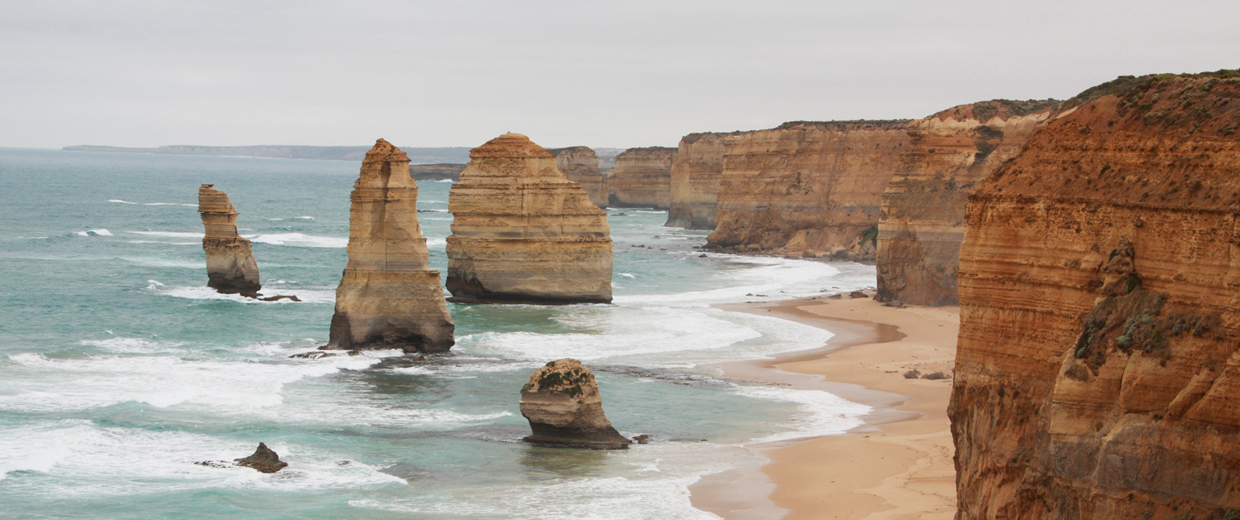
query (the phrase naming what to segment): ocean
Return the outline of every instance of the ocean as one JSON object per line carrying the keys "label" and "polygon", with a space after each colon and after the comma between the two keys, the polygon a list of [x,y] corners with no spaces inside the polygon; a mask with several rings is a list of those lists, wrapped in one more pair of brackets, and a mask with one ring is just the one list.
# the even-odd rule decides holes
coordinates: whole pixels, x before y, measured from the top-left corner
{"label": "ocean", "polygon": [[[712,378],[703,365],[821,347],[831,333],[777,318],[722,311],[713,304],[784,299],[850,291],[874,285],[873,266],[700,253],[707,233],[663,227],[666,211],[608,209],[615,254],[613,305],[450,305],[458,341],[449,354],[422,357],[387,350],[311,361],[288,357],[326,343],[336,287],[347,260],[349,194],[361,164],[352,162],[0,149],[0,497],[0,518],[48,518],[681,519],[716,518],[690,506],[688,487],[700,477],[759,461],[760,443],[840,433],[858,425],[870,408],[825,393]],[[613,452],[532,447],[519,440],[530,431],[518,408],[519,390],[536,367],[564,356],[579,359],[596,373],[608,419],[626,436],[650,434],[651,443]],[[295,295],[303,301],[262,302],[208,290],[196,197],[201,183],[213,183],[237,205],[239,232],[252,241],[266,295]],[[434,267],[446,272],[445,237],[450,234],[449,182],[422,182],[418,213]],[[194,464],[246,457],[263,441],[290,465],[276,474]]]}

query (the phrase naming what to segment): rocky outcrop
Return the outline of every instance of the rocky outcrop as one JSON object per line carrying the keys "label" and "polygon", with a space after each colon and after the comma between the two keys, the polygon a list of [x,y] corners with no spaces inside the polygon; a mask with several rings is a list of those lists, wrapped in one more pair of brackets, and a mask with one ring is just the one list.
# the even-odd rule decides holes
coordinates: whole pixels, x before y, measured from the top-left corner
{"label": "rocky outcrop", "polygon": [[683,137],[670,172],[670,191],[669,214],[665,226],[704,230],[715,230],[717,220],[716,215],[720,182],[722,175],[726,148],[724,140],[730,134],[714,133],[694,133]]}
{"label": "rocky outcrop", "polygon": [[270,449],[264,443],[260,443],[255,453],[248,457],[235,459],[236,466],[249,467],[263,473],[274,473],[288,466],[288,463],[281,461],[277,453]]}
{"label": "rocky outcrop", "polygon": [[958,519],[1235,518],[1240,515],[1240,306],[1240,112],[1240,73],[1232,70],[1203,75],[1127,77],[1096,87],[1065,103],[1028,141],[1021,153],[989,177],[970,197],[960,263],[961,328],[950,412],[956,448]]}
{"label": "rocky outcrop", "polygon": [[408,352],[446,352],[454,343],[454,325],[447,310],[438,271],[428,267],[428,251],[416,217],[418,187],[409,174],[409,159],[406,154],[380,138],[363,161],[359,178],[355,183],[351,198],[348,262],[337,290],[335,312],[331,323],[329,348],[353,350],[362,349],[402,349]]}
{"label": "rocky outcrop", "polygon": [[908,120],[886,121],[790,122],[775,129],[747,132],[725,138],[724,166],[719,189],[716,230],[708,237],[708,247],[744,251],[769,251],[874,261],[882,192],[894,173],[898,159],[909,147]]}
{"label": "rocky outcrop", "polygon": [[1058,104],[1055,100],[1029,101],[994,100],[954,107],[909,124],[910,147],[898,160],[894,177],[883,192],[877,242],[878,300],[927,305],[946,305],[958,302],[956,274],[959,264],[959,249],[963,239],[965,206],[969,194],[1000,165],[1018,153],[1030,135]]}
{"label": "rocky outcrop", "polygon": [[626,449],[632,441],[620,435],[604,415],[598,386],[593,374],[576,359],[562,359],[550,363],[536,370],[528,382],[521,390],[520,411],[529,421],[533,434],[523,439],[528,442],[541,445],[576,447],[598,449]]}
{"label": "rocky outcrop", "polygon": [[411,177],[416,181],[458,181],[460,172],[465,168],[466,164],[446,163],[440,163],[438,164],[430,164],[410,165],[409,168]]}
{"label": "rocky outcrop", "polygon": [[659,209],[667,209],[670,204],[670,178],[672,165],[676,158],[677,149],[664,147],[630,148],[616,156],[615,169],[607,180],[607,186],[609,193],[609,207],[643,207]]}
{"label": "rocky outcrop", "polygon": [[202,184],[199,189],[199,210],[205,229],[203,247],[206,257],[208,277],[208,286],[222,293],[238,293],[248,295],[256,295],[261,288],[258,266],[253,256],[250,241],[239,236],[236,223],[238,214],[226,193],[214,188],[213,184]]}
{"label": "rocky outcrop", "polygon": [[508,132],[471,151],[471,161],[449,193],[449,210],[454,216],[452,235],[447,238],[448,271],[447,286],[455,301],[553,304],[576,303],[606,303],[611,301],[612,247],[606,213],[593,204],[579,185],[566,179],[556,166],[555,156],[522,135]]}
{"label": "rocky outcrop", "polygon": [[547,150],[556,157],[556,165],[568,180],[578,183],[588,195],[591,202],[600,207],[607,207],[608,201],[608,192],[606,180],[600,172],[599,167],[600,161],[594,150],[584,146],[576,146],[567,148],[551,149]]}

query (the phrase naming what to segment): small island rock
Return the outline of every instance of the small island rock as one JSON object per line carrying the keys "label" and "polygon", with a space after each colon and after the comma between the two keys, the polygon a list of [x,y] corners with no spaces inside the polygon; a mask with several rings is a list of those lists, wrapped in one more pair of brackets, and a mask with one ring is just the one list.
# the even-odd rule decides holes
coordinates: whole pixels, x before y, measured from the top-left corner
{"label": "small island rock", "polygon": [[620,435],[605,416],[598,387],[593,374],[576,359],[560,359],[537,369],[521,390],[520,411],[529,421],[533,434],[525,438],[526,442],[540,445],[597,449],[625,449],[632,441]]}
{"label": "small island rock", "polygon": [[236,465],[253,468],[263,473],[275,473],[289,464],[280,460],[278,454],[260,442],[255,453],[248,457],[235,459]]}

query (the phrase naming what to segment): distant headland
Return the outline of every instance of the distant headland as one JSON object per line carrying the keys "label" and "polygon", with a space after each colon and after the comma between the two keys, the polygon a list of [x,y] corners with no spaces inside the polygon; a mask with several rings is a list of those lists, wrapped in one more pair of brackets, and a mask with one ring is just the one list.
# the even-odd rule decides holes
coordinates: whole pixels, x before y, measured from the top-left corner
{"label": "distant headland", "polygon": [[[368,146],[304,146],[282,145],[228,146],[171,145],[152,148],[137,148],[93,145],[64,146],[65,151],[110,152],[145,153],[183,155],[224,156],[276,158],[360,161],[371,148]],[[469,161],[469,147],[405,147],[407,152],[413,163],[418,164],[445,163],[456,163],[463,164]]]}

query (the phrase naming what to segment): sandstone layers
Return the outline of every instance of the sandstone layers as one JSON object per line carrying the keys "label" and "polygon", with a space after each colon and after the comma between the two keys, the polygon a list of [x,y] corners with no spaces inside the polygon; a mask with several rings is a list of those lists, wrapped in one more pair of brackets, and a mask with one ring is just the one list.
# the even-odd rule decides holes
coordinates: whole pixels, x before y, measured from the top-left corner
{"label": "sandstone layers", "polygon": [[529,421],[533,434],[524,439],[528,442],[544,445],[576,447],[598,449],[625,449],[632,442],[619,434],[605,416],[598,387],[593,374],[578,361],[573,359],[562,359],[550,363],[536,370],[528,382],[521,390],[520,411]]}
{"label": "sandstone layers", "polygon": [[994,100],[954,107],[909,124],[910,147],[897,161],[895,175],[884,191],[877,238],[878,300],[928,305],[944,305],[957,303],[956,280],[960,245],[963,239],[965,207],[968,195],[1000,165],[1018,153],[1030,135],[1058,104],[1055,100],[1035,101]]}
{"label": "sandstone layers", "polygon": [[1240,308],[1240,90],[1240,72],[1222,71],[1203,75],[1127,77],[1093,88],[1070,100],[1028,140],[1022,153],[998,170],[969,197],[960,270],[961,328],[950,414],[955,441],[959,519],[1237,518],[1240,514]]}
{"label": "sandstone layers", "polygon": [[548,150],[556,157],[556,165],[568,180],[578,183],[588,195],[591,202],[600,207],[607,207],[608,201],[608,190],[606,180],[599,169],[600,162],[597,154],[590,148],[583,146],[564,148]]}
{"label": "sandstone layers", "polygon": [[428,251],[416,217],[418,187],[409,174],[409,159],[406,154],[380,138],[363,160],[359,178],[355,183],[351,198],[348,262],[337,290],[335,312],[331,323],[329,347],[343,349],[402,349],[408,352],[446,352],[454,343],[454,325],[447,310],[438,271],[428,267]]}
{"label": "sandstone layers", "polygon": [[606,303],[611,301],[612,247],[606,213],[592,203],[583,189],[560,173],[553,155],[521,134],[507,133],[471,151],[471,161],[449,193],[449,210],[454,216],[451,236],[447,238],[448,271],[447,287],[457,302],[565,303]]}
{"label": "sandstone layers", "polygon": [[677,149],[664,147],[630,148],[617,156],[615,169],[607,181],[609,193],[609,205],[613,207],[646,207],[658,209],[668,209],[670,204],[670,182],[672,165],[676,158]]}
{"label": "sandstone layers", "polygon": [[225,192],[215,189],[212,184],[202,184],[199,189],[199,210],[205,229],[203,247],[206,257],[208,276],[208,286],[222,293],[238,293],[246,295],[256,295],[261,288],[258,266],[253,256],[250,241],[238,236],[236,223],[238,214]]}
{"label": "sandstone layers", "polygon": [[908,120],[888,121],[791,122],[774,129],[741,133],[725,138],[726,151],[718,198],[717,227],[707,240],[712,247],[751,251],[777,251],[787,253],[831,254],[836,257],[857,260],[874,260],[882,192],[895,171],[898,157],[909,148]]}
{"label": "sandstone layers", "polygon": [[719,188],[724,166],[724,156],[726,152],[725,138],[730,134],[714,133],[693,133],[682,138],[670,172],[669,187],[670,192],[669,213],[666,226],[703,230],[713,230],[716,226]]}

